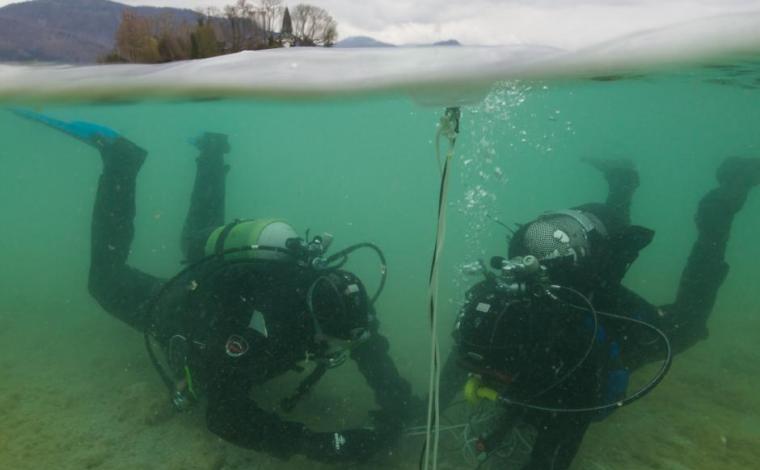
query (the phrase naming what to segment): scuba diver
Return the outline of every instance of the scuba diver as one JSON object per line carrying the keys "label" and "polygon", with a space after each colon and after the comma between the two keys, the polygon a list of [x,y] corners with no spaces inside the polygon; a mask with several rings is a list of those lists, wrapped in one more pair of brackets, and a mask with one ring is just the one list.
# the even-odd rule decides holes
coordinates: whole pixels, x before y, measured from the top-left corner
{"label": "scuba diver", "polygon": [[[630,203],[640,180],[632,164],[623,160],[586,160],[604,175],[610,189],[606,203],[586,204],[572,209],[546,213],[517,229],[508,240],[508,258],[493,257],[490,270],[481,262],[484,279],[469,290],[454,327],[455,348],[444,367],[441,385],[442,402],[447,403],[465,381],[465,398],[473,404],[487,398],[504,412],[475,442],[481,464],[497,451],[518,422],[533,428],[532,448],[520,464],[523,470],[563,470],[570,466],[589,424],[644,396],[656,386],[668,370],[673,355],[708,337],[707,322],[729,269],[724,257],[733,219],[742,208],[752,188],[760,184],[760,158],[729,157],[717,169],[718,186],[701,199],[695,218],[698,234],[681,277],[674,303],[657,308],[621,284],[626,272],[654,236],[654,231],[630,223]],[[642,365],[664,359],[658,373],[643,388],[627,393],[629,374]]]}
{"label": "scuba diver", "polygon": [[[157,278],[127,265],[134,229],[136,179],[148,153],[111,129],[86,122],[64,122],[37,113],[17,110],[18,115],[57,129],[99,150],[104,166],[99,180],[92,218],[89,292],[107,312],[144,334],[150,357],[170,391],[171,403],[183,411],[205,398],[207,428],[230,443],[285,458],[297,453],[327,463],[362,461],[391,444],[399,435],[416,402],[409,383],[401,377],[388,354],[389,342],[379,333],[373,305],[385,282],[385,258],[376,246],[365,242],[327,256],[331,238],[328,234],[302,239],[288,223],[277,219],[224,222],[225,180],[229,167],[224,160],[230,149],[226,135],[206,132],[193,143],[199,151],[193,192],[181,239],[187,267],[171,280]],[[285,420],[277,413],[263,409],[249,396],[252,388],[287,372],[314,368],[293,394],[280,401],[282,411],[289,412],[329,368],[339,365],[348,357],[354,360],[373,392],[380,409],[372,412],[373,426],[332,432],[314,432],[299,422]],[[351,253],[358,248],[372,248],[381,258],[382,282],[371,298],[358,277],[342,268]]]}

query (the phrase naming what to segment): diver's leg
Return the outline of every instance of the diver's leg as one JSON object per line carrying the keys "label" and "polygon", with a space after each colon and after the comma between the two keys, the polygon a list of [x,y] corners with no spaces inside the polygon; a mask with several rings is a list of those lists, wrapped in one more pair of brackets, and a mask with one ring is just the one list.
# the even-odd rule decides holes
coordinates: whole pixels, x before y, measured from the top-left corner
{"label": "diver's leg", "polygon": [[537,430],[536,440],[532,447],[530,460],[521,470],[567,470],[570,466],[579,449],[585,434],[589,426],[593,415],[589,413],[559,413],[531,412],[526,417],[526,422],[533,423]]}
{"label": "diver's leg", "polygon": [[91,255],[88,287],[91,294],[106,311],[139,330],[145,329],[147,318],[145,311],[152,296],[162,285],[163,281],[130,267],[126,263],[134,233],[135,197],[136,178],[146,156],[146,152],[108,127],[83,121],[65,121],[25,109],[15,109],[13,114],[56,130],[95,148],[100,152],[103,163],[103,170],[98,183],[91,230]]}
{"label": "diver's leg", "polygon": [[621,217],[626,224],[630,223],[630,210],[633,197],[639,185],[639,175],[633,164],[630,160],[622,159],[600,159],[586,158],[583,161],[600,171],[603,175],[608,185],[608,193],[606,203],[613,211]]}
{"label": "diver's leg", "polygon": [[706,323],[716,301],[718,291],[729,271],[729,267],[724,258],[732,223],[736,214],[741,210],[751,189],[760,183],[760,159],[752,158],[728,158],[717,171],[719,187],[711,191],[700,201],[695,220],[698,231],[698,238],[693,246],[686,265],[683,271],[675,303],[664,308],[666,328],[670,334],[675,352],[684,350],[707,336],[708,332]]}
{"label": "diver's leg", "polygon": [[145,311],[149,299],[160,288],[162,281],[126,265],[134,232],[136,178],[146,156],[145,151],[126,139],[119,137],[108,141],[100,141],[94,144],[100,151],[103,162],[103,170],[98,183],[91,230],[91,259],[89,281],[89,291],[105,310],[136,329],[144,330],[147,320]]}
{"label": "diver's leg", "polygon": [[224,161],[224,155],[229,152],[229,147],[226,134],[206,133],[197,140],[196,144],[201,152],[196,161],[196,175],[188,213],[185,220],[181,238],[183,252],[187,261],[194,261],[203,257],[205,244],[208,237],[214,229],[224,224],[225,192],[226,188],[225,181],[227,172],[229,168]]}

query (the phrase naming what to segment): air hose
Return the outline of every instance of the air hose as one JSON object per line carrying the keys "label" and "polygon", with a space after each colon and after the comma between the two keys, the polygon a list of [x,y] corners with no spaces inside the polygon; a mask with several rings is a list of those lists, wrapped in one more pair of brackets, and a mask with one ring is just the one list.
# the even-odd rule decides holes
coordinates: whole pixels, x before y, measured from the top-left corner
{"label": "air hose", "polygon": [[[370,302],[373,306],[380,296],[385,286],[387,278],[387,264],[386,259],[381,249],[375,244],[369,242],[365,242],[350,246],[331,255],[325,260],[328,267],[335,268],[340,268],[346,262],[348,255],[359,249],[366,248],[373,250],[377,255],[380,261],[380,267],[381,277],[379,285],[375,292],[370,299]],[[332,264],[337,261],[336,265]]]}

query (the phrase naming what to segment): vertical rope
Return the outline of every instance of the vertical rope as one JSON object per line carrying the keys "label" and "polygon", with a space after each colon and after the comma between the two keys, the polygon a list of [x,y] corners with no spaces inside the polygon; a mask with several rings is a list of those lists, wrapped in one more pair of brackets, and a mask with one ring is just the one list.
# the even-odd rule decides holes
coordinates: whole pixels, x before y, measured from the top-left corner
{"label": "vertical rope", "polygon": [[[438,214],[436,238],[429,277],[429,317],[431,332],[431,348],[428,413],[424,460],[423,468],[436,470],[439,442],[440,405],[439,400],[440,366],[440,356],[437,331],[438,306],[437,302],[439,282],[439,264],[445,241],[447,197],[451,161],[453,157],[455,143],[459,130],[460,108],[447,108],[444,115],[441,119],[436,137],[436,155],[441,175],[438,203]],[[447,138],[449,146],[445,159],[441,167],[440,150],[440,142],[441,137]],[[430,443],[432,437],[432,452]]]}

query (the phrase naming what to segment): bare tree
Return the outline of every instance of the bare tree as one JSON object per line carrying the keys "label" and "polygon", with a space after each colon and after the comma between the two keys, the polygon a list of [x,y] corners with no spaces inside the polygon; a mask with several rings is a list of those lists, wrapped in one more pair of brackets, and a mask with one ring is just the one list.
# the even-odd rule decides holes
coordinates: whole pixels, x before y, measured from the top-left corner
{"label": "bare tree", "polygon": [[[228,23],[231,36],[231,41],[230,48],[232,52],[236,52],[242,50],[242,39],[241,24],[242,18],[239,13],[238,4],[224,6],[224,13]],[[245,7],[246,0],[241,0],[241,2]]]}
{"label": "bare tree", "polygon": [[258,31],[254,18],[256,13],[256,8],[246,0],[236,0],[236,2],[224,8],[224,13],[229,25],[230,35],[230,52],[237,52],[247,48],[253,48]]}
{"label": "bare tree", "polygon": [[197,8],[195,11],[199,16],[200,20],[201,20],[205,23],[209,22],[212,18],[219,18],[223,17],[223,12],[219,8],[215,7],[205,7],[201,8]]}
{"label": "bare tree", "polygon": [[337,38],[337,23],[327,11],[319,7],[305,4],[300,4],[295,6],[291,13],[293,29],[293,35],[295,36],[297,45],[308,46],[320,45],[323,46],[331,46]]}
{"label": "bare tree", "polygon": [[277,23],[283,11],[282,0],[260,0],[260,6],[261,28],[271,37]]}

